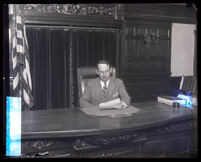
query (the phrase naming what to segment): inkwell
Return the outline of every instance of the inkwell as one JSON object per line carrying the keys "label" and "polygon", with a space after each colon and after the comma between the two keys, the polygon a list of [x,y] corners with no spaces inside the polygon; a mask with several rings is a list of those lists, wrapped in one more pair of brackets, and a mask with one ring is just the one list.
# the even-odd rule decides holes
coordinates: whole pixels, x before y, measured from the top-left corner
{"label": "inkwell", "polygon": [[177,102],[173,102],[172,105],[174,109],[177,108],[177,110],[180,106],[181,105]]}

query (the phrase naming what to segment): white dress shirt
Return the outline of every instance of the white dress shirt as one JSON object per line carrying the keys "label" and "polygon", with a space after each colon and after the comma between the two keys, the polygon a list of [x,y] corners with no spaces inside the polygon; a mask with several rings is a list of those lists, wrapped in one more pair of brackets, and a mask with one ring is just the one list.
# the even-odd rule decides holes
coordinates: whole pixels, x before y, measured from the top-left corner
{"label": "white dress shirt", "polygon": [[[101,84],[102,90],[104,86],[104,83],[101,79],[100,82]],[[110,79],[106,81],[106,84],[108,88],[109,84]]]}

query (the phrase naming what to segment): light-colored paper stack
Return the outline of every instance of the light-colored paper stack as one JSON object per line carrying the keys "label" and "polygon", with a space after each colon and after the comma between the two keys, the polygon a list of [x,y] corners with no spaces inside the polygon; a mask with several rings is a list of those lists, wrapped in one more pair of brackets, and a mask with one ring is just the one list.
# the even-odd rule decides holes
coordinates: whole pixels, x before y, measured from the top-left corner
{"label": "light-colored paper stack", "polygon": [[110,101],[99,104],[99,107],[102,109],[113,109],[116,107],[114,106],[120,104],[120,98]]}

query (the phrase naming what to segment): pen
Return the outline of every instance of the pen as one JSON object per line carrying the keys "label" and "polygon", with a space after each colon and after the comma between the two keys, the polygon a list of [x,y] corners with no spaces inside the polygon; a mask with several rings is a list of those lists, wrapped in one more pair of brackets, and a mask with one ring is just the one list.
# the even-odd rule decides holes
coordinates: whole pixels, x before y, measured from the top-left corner
{"label": "pen", "polygon": [[112,114],[109,116],[113,118],[116,117],[125,117],[133,115],[129,113],[125,113],[123,114]]}

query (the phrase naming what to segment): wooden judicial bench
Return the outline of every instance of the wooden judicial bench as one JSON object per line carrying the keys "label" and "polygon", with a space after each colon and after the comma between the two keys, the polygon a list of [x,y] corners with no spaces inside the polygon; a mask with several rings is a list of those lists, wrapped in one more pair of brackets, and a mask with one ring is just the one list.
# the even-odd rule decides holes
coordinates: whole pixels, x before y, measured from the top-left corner
{"label": "wooden judicial bench", "polygon": [[36,157],[54,158],[63,157],[69,158],[110,157],[128,158],[165,157],[197,157],[197,108],[195,107],[192,109],[185,107],[180,107],[179,109],[156,102],[143,102],[132,104],[141,110],[139,112],[126,117],[102,117],[88,116],[78,108],[59,109],[31,111],[26,111],[22,112],[22,134],[21,138],[22,146],[22,156],[27,158]]}

